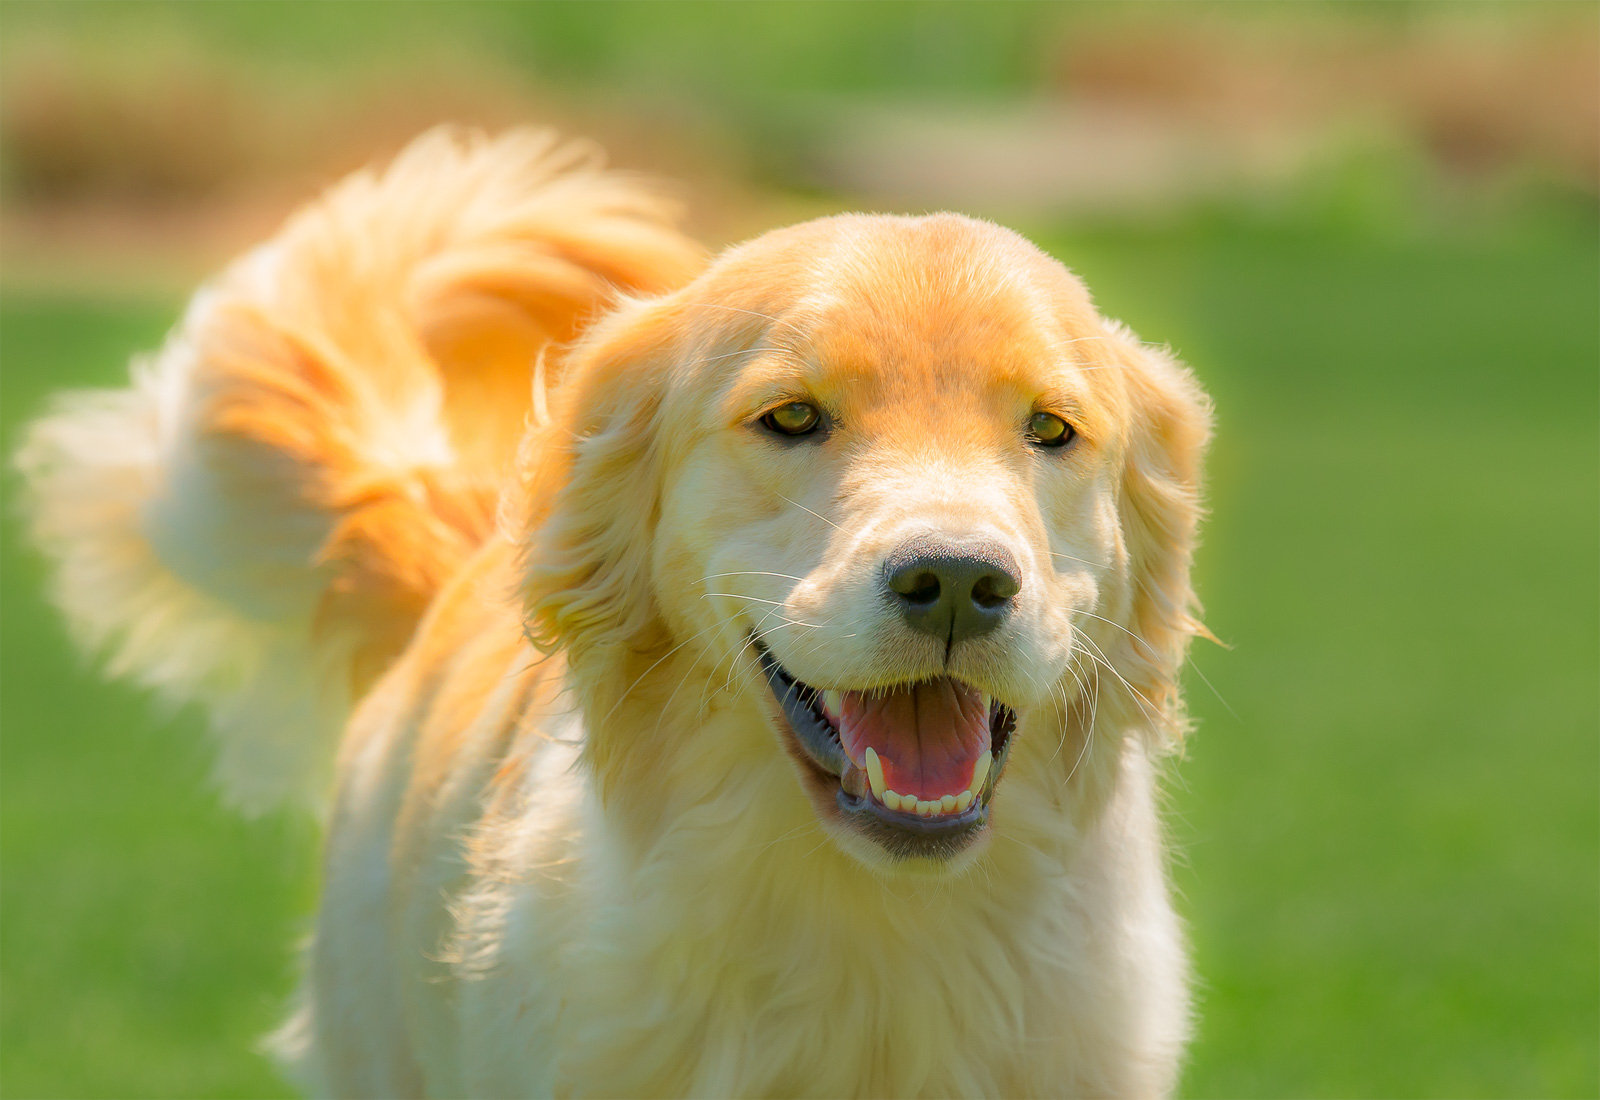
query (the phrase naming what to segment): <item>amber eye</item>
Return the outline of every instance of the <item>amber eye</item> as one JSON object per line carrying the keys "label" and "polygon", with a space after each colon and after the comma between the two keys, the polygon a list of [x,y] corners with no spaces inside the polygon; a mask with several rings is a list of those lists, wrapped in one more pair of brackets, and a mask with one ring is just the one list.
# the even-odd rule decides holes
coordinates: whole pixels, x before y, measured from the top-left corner
{"label": "amber eye", "polygon": [[820,422],[821,416],[816,406],[803,402],[790,402],[773,410],[762,417],[761,422],[772,431],[789,436],[801,436],[814,431]]}
{"label": "amber eye", "polygon": [[1029,430],[1032,440],[1039,445],[1046,447],[1060,447],[1071,441],[1076,434],[1072,426],[1060,417],[1052,413],[1040,411],[1032,414],[1029,423]]}

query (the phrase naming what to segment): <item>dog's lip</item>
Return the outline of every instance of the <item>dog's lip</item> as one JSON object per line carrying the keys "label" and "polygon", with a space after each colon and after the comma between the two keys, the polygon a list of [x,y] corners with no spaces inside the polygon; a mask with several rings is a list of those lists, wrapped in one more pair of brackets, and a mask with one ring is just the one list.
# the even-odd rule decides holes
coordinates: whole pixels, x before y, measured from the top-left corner
{"label": "dog's lip", "polygon": [[924,817],[914,812],[892,810],[869,795],[864,773],[847,755],[834,728],[819,711],[816,702],[819,690],[789,674],[759,640],[752,637],[761,668],[786,720],[787,730],[815,771],[840,782],[835,799],[842,815],[897,854],[908,854],[907,843],[921,842],[949,850],[952,842],[977,833],[986,825],[991,801],[1008,756],[1017,718],[1014,709],[998,703],[992,722],[993,765],[980,793],[965,811]]}
{"label": "dog's lip", "polygon": [[819,713],[815,703],[817,691],[789,674],[758,640],[756,651],[770,690],[783,712],[792,733],[810,760],[822,770],[842,780],[855,765],[846,754],[832,725]]}

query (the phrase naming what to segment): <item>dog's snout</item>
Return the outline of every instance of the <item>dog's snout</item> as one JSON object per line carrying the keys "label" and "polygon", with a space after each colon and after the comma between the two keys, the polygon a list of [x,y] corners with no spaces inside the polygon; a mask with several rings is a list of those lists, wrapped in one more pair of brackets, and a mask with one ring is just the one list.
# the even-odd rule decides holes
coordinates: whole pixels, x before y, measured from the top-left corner
{"label": "dog's snout", "polygon": [[955,540],[924,536],[910,540],[893,551],[884,562],[884,579],[890,597],[909,626],[952,644],[981,635],[997,627],[1009,611],[1022,583],[1014,557],[1004,545],[992,540]]}

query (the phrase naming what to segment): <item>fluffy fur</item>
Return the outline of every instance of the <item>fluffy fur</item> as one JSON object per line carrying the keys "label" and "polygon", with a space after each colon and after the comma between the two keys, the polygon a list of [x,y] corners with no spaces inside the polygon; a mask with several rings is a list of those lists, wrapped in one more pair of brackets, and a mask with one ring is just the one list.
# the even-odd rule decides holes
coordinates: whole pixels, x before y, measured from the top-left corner
{"label": "fluffy fur", "polygon": [[[1160,1095],[1171,1089],[1188,1025],[1184,954],[1164,879],[1154,772],[1185,729],[1176,675],[1196,623],[1189,579],[1208,406],[1187,371],[1098,315],[1078,280],[1015,234],[971,218],[842,216],[779,230],[706,261],[659,196],[538,133],[483,139],[441,131],[421,138],[384,173],[347,180],[198,295],[175,334],[124,391],[71,396],[32,429],[21,453],[35,537],[54,561],[56,598],[88,644],[110,646],[113,670],[213,709],[222,786],[247,807],[296,796],[327,805],[326,883],[300,1009],[276,1040],[290,1070],[314,1093],[334,1095]],[[1015,706],[1019,726],[983,840],[957,860],[894,860],[846,828],[792,752],[749,643],[753,633],[806,682],[868,687],[956,675]],[[937,654],[898,637],[870,589],[894,540],[927,528],[985,532],[1009,545],[1025,578],[1015,613],[998,635]],[[815,446],[762,437],[760,414],[799,395],[829,408],[835,433]],[[1032,452],[1019,426],[1041,400],[1069,415],[1080,437],[1059,457]]]}

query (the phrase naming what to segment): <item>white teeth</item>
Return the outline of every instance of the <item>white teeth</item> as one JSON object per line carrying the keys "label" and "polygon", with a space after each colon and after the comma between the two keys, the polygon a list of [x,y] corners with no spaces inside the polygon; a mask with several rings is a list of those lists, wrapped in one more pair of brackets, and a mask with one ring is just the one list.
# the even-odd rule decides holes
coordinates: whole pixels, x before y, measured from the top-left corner
{"label": "white teeth", "polygon": [[992,696],[985,692],[980,695],[983,712],[987,714],[992,710]]}
{"label": "white teeth", "polygon": [[822,693],[822,701],[824,709],[830,718],[837,718],[842,712],[842,693],[835,690],[829,690]]}
{"label": "white teeth", "polygon": [[926,816],[965,812],[980,794],[994,762],[992,752],[987,750],[976,760],[972,780],[968,789],[954,795],[947,794],[939,798],[928,800],[919,799],[913,795],[905,795],[886,789],[882,763],[874,749],[867,747],[864,754],[863,769],[866,773],[874,796],[889,810]]}
{"label": "white teeth", "polygon": [[991,750],[985,750],[976,763],[973,775],[968,791],[975,797],[980,793],[990,770],[993,758]]}
{"label": "white teeth", "polygon": [[885,781],[881,762],[873,748],[869,746],[865,749],[864,760],[864,766],[873,795],[880,801],[887,805]]}

